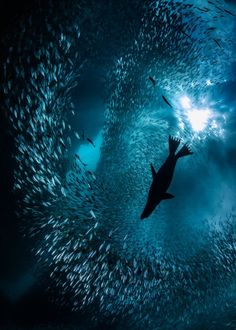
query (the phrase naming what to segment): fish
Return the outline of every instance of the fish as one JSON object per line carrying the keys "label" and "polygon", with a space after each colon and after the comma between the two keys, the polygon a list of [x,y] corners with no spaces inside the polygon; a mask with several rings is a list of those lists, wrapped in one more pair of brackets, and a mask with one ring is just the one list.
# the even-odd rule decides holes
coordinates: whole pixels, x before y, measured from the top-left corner
{"label": "fish", "polygon": [[87,166],[87,164],[82,161],[78,154],[75,154],[75,157],[83,164],[81,165]]}
{"label": "fish", "polygon": [[216,27],[210,27],[206,30],[211,31],[216,30]]}
{"label": "fish", "polygon": [[66,146],[63,140],[62,139],[61,137],[60,140],[59,140],[63,147],[66,149]]}
{"label": "fish", "polygon": [[222,47],[219,42],[215,39],[213,37],[213,39],[215,42],[219,47],[219,48],[223,48]]}
{"label": "fish", "polygon": [[155,79],[150,76],[149,75],[149,79],[153,84],[155,87],[156,83]]}
{"label": "fish", "polygon": [[206,7],[202,8],[196,7],[197,9],[203,12],[208,12],[210,9]]}
{"label": "fish", "polygon": [[175,29],[183,34],[189,38],[191,38],[191,36],[184,31],[181,27],[175,25],[174,27]]}
{"label": "fish", "polygon": [[95,145],[93,141],[89,138],[87,138],[88,142],[93,145],[94,149],[95,147]]}
{"label": "fish", "polygon": [[[191,38],[191,36],[189,35],[184,31],[183,30],[180,26],[174,25],[173,26],[175,30],[180,32],[189,38]],[[157,22],[160,27],[161,25],[162,27],[163,23],[161,20],[157,19]]]}
{"label": "fish", "polygon": [[151,186],[149,190],[148,197],[145,207],[140,217],[142,220],[150,216],[155,209],[160,203],[162,200],[171,199],[175,197],[167,191],[171,183],[173,176],[176,164],[178,159],[185,156],[193,154],[188,145],[184,144],[182,148],[176,153],[175,153],[181,141],[180,139],[169,136],[169,154],[166,160],[157,173],[152,163],[151,165],[152,177],[152,182]]}
{"label": "fish", "polygon": [[82,131],[82,140],[86,139],[85,138],[85,134],[83,129]]}
{"label": "fish", "polygon": [[174,108],[172,106],[165,97],[165,96],[162,95],[162,97],[165,102],[169,107]]}
{"label": "fish", "polygon": [[78,133],[79,132],[74,132],[75,136],[79,141],[80,137]]}
{"label": "fish", "polygon": [[228,10],[224,9],[224,11],[232,16],[234,16],[235,18],[236,15]]}
{"label": "fish", "polygon": [[210,1],[208,1],[208,3],[214,6],[215,6],[215,9],[216,7],[219,11],[224,12],[230,14],[230,15],[235,17],[236,15],[234,14],[230,11],[226,9],[222,8],[221,8],[212,2]]}

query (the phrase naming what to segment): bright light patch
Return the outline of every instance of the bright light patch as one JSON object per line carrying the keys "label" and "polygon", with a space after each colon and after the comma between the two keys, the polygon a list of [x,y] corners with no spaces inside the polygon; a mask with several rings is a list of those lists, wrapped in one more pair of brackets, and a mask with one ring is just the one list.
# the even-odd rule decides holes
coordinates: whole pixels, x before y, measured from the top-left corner
{"label": "bright light patch", "polygon": [[102,144],[103,139],[102,136],[102,129],[98,134],[94,140],[95,148],[88,143],[82,144],[79,148],[78,153],[82,161],[87,164],[86,170],[87,169],[93,171],[95,171],[100,158],[100,154],[101,154],[100,148]]}
{"label": "bright light patch", "polygon": [[[178,120],[178,125],[181,130],[185,129],[187,122],[189,123],[191,127],[193,132],[199,133],[205,131],[206,135],[210,134],[214,134],[218,136],[223,136],[223,131],[220,126],[219,118],[219,114],[215,113],[213,109],[210,110],[208,101],[206,97],[202,97],[198,101],[199,107],[195,105],[193,101],[186,95],[182,95],[179,99],[179,103],[182,107],[179,109]],[[208,85],[212,84],[211,80],[207,80]],[[225,119],[223,114],[221,119]],[[198,136],[206,136],[201,134]]]}
{"label": "bright light patch", "polygon": [[211,111],[208,109],[191,109],[193,110],[189,110],[187,114],[187,117],[191,125],[193,130],[197,132],[204,130],[211,116]]}
{"label": "bright light patch", "polygon": [[206,82],[206,85],[209,86],[213,85],[213,84],[209,78]]}
{"label": "bright light patch", "polygon": [[190,99],[186,96],[184,96],[180,98],[180,102],[183,108],[188,109],[191,107],[191,103]]}
{"label": "bright light patch", "polygon": [[182,130],[184,130],[185,126],[183,122],[181,122],[180,121],[179,126]]}

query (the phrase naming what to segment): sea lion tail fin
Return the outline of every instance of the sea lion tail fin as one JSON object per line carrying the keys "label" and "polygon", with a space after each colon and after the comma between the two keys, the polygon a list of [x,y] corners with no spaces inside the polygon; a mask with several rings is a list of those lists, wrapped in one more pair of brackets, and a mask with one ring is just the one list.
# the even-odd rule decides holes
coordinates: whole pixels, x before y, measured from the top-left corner
{"label": "sea lion tail fin", "polygon": [[180,140],[180,139],[172,137],[169,134],[169,151],[170,155],[174,155],[181,141]]}
{"label": "sea lion tail fin", "polygon": [[193,152],[192,152],[187,144],[185,144],[179,151],[176,155],[177,159],[178,158],[189,155],[193,154]]}

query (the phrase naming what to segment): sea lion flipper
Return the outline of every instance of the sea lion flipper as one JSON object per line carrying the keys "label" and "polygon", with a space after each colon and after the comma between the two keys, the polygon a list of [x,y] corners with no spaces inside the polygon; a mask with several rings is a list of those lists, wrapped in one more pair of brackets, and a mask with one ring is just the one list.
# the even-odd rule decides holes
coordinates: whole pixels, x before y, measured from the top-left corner
{"label": "sea lion flipper", "polygon": [[174,198],[174,195],[171,194],[167,192],[162,195],[162,199],[170,199]]}
{"label": "sea lion flipper", "polygon": [[171,136],[169,136],[169,151],[170,155],[174,155],[180,143],[180,139],[176,138],[174,138]]}

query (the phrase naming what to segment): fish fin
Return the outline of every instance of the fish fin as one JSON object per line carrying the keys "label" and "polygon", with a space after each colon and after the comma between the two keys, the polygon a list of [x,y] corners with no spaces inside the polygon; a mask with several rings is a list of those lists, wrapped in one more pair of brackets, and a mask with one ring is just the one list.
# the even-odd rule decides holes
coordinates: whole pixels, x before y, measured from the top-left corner
{"label": "fish fin", "polygon": [[167,192],[163,194],[162,197],[163,201],[165,199],[170,199],[174,198],[174,195],[171,194]]}
{"label": "fish fin", "polygon": [[180,139],[176,138],[174,138],[169,135],[169,151],[170,155],[174,155],[180,143]]}
{"label": "fish fin", "polygon": [[154,181],[155,175],[156,177],[156,172],[153,165],[151,164],[152,177]]}
{"label": "fish fin", "polygon": [[178,158],[189,155],[193,154],[193,153],[190,149],[188,145],[185,144],[179,151],[176,155],[177,159]]}

